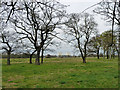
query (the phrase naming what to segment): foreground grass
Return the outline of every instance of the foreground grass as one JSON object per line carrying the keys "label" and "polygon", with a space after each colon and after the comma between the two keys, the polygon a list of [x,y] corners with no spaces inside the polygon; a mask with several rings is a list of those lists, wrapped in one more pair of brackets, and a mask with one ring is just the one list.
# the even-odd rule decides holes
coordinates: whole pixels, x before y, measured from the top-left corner
{"label": "foreground grass", "polygon": [[82,63],[82,59],[78,58],[52,58],[46,59],[44,60],[44,64],[41,65],[29,64],[29,59],[25,59],[25,58],[23,59],[12,59],[11,62],[12,65],[8,66],[6,65],[6,61],[7,60],[3,59],[2,72],[2,82],[3,88],[118,88],[118,63],[117,59],[112,60],[102,59],[99,60],[95,58],[87,58],[87,63],[85,64]]}

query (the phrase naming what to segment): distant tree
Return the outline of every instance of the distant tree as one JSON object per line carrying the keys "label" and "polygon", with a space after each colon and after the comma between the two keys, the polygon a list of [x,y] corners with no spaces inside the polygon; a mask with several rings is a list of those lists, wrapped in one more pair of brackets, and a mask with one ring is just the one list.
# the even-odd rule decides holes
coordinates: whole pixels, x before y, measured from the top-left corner
{"label": "distant tree", "polygon": [[92,53],[95,52],[97,56],[98,60],[100,56],[99,53],[101,45],[101,40],[100,35],[95,35],[97,36],[92,37],[89,42],[88,45],[88,50],[90,51],[87,51]]}
{"label": "distant tree", "polygon": [[120,40],[120,31],[118,27],[114,32],[116,34],[114,34],[116,41],[114,44],[115,49],[114,52],[116,50],[118,54],[118,58],[119,56],[119,50],[120,44],[119,46]]}
{"label": "distant tree", "polygon": [[[106,31],[101,34],[101,39],[102,39],[101,43],[102,41],[102,45],[104,52],[104,58],[105,56],[105,50],[106,52],[107,59],[109,59],[109,55],[111,59],[111,54],[112,50],[111,52],[111,47],[110,45],[112,41],[111,37],[112,39],[112,31],[110,30],[108,31]],[[113,44],[115,44],[116,43],[116,39],[114,34],[113,39]],[[114,48],[114,46],[112,46],[113,50]]]}
{"label": "distant tree", "polygon": [[67,22],[64,24],[66,25],[68,30],[66,30],[66,34],[70,35],[71,37],[69,41],[71,44],[71,42],[76,45],[74,46],[79,49],[79,51],[81,54],[83,61],[83,63],[86,63],[87,51],[88,53],[87,48],[87,46],[89,41],[92,34],[96,33],[96,27],[97,25],[95,21],[94,22],[94,17],[91,15],[87,13],[79,14],[73,13],[69,15],[68,18]]}

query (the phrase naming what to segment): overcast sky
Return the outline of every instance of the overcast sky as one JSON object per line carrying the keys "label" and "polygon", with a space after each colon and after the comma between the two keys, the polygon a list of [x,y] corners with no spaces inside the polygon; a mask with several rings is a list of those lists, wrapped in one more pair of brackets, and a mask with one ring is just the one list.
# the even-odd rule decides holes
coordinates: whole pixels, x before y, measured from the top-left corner
{"label": "overcast sky", "polygon": [[[60,0],[58,1],[65,5],[69,5],[67,8],[67,13],[80,13],[87,8],[101,1],[102,0]],[[99,33],[101,33],[107,30],[111,29],[111,27],[102,19],[100,19],[105,17],[96,14],[92,12],[93,10],[96,6],[95,6],[90,9],[86,10],[87,13],[94,14],[95,19],[98,24],[98,29]],[[55,54],[59,55],[60,54],[69,54],[73,55],[74,53],[74,48],[69,45],[69,44],[62,42],[61,46],[57,48]]]}
{"label": "overcast sky", "polygon": [[[62,4],[69,5],[67,8],[67,13],[80,13],[86,9],[87,8],[95,4],[100,2],[101,1],[103,0],[59,0]],[[108,26],[108,22],[107,24],[103,19],[100,18],[104,18],[104,17],[97,14],[93,13],[93,9],[97,7],[98,6],[95,6],[87,10],[86,11],[86,12],[94,15],[95,19],[98,24],[98,29],[100,34],[101,33],[106,30],[110,29],[109,24]]]}
{"label": "overcast sky", "polygon": [[[66,7],[67,13],[80,13],[87,8],[101,1],[102,0],[59,0],[59,2],[65,5],[68,5],[67,9]],[[67,43],[65,43],[61,41],[61,45],[58,47],[57,48],[53,47],[54,50],[55,48],[56,52],[50,53],[52,52],[48,53],[44,53],[47,54],[56,54],[54,55],[65,54],[63,55],[67,54],[74,55],[74,48]],[[87,13],[94,14],[95,19],[98,24],[98,29],[99,33],[101,33],[107,30],[109,30],[112,28],[110,27],[109,27],[107,23],[103,20],[100,18],[103,18],[103,16],[98,15],[92,12],[92,10],[97,6],[93,7],[90,9],[86,10]],[[78,55],[81,53],[76,54]],[[60,36],[62,36],[61,34]]]}

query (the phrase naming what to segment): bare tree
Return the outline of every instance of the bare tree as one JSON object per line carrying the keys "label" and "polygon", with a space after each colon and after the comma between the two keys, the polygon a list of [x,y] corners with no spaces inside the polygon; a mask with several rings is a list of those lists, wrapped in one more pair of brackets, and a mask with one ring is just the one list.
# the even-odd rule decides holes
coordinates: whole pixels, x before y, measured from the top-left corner
{"label": "bare tree", "polygon": [[5,30],[0,33],[1,40],[0,40],[2,48],[3,49],[1,50],[6,52],[8,56],[7,57],[7,65],[10,65],[10,57],[11,53],[17,50],[19,50],[20,46],[21,46],[19,40],[18,42],[16,33],[11,31],[12,32],[8,31]]}
{"label": "bare tree", "polygon": [[86,63],[87,51],[87,46],[90,38],[93,33],[95,33],[97,24],[95,22],[93,16],[87,13],[79,14],[74,14],[76,13],[72,14],[69,15],[67,23],[65,23],[65,24],[69,30],[70,31],[67,31],[65,32],[71,36],[74,36],[71,38],[73,39],[69,41],[74,43],[73,44],[75,43],[75,47],[79,49],[79,51],[81,54],[83,61],[83,63]]}
{"label": "bare tree", "polygon": [[7,18],[6,13],[0,13],[0,20],[1,18],[0,26],[1,24],[0,29],[0,39],[1,45],[0,46],[2,47],[2,51],[7,53],[8,57],[7,58],[7,64],[10,65],[10,56],[12,52],[14,52],[18,51],[19,53],[19,49],[21,46],[20,42],[21,43],[18,39],[18,37],[19,37],[17,33],[15,32],[14,31],[10,24],[11,23],[6,23]]}
{"label": "bare tree", "polygon": [[40,65],[40,59],[39,61],[40,56],[40,52],[45,43],[50,36],[56,35],[55,29],[57,26],[58,25],[62,24],[62,19],[65,12],[63,8],[66,7],[58,2],[54,1],[46,1],[42,0],[39,2],[25,2],[25,1],[21,3],[20,2],[21,8],[25,8],[24,9],[18,12],[15,12],[12,19],[11,17],[10,20],[14,25],[17,28],[15,29],[18,34],[22,35],[21,39],[27,38],[33,45],[37,53],[36,62],[37,60],[36,64]]}

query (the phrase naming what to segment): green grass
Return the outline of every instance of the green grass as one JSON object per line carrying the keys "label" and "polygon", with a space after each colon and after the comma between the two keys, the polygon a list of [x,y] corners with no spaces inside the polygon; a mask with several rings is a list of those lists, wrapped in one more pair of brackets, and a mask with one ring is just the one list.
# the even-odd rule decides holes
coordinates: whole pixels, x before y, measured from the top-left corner
{"label": "green grass", "polygon": [[2,70],[2,82],[3,88],[118,88],[118,62],[117,58],[115,59],[109,60],[105,59],[103,60],[102,58],[98,60],[99,59],[93,58],[87,58],[87,62],[86,64],[82,63],[82,59],[80,58],[45,58],[44,62],[45,63],[41,65],[29,64],[29,59],[25,59],[25,58],[23,59],[13,59],[11,60],[11,64],[10,66],[6,65],[6,59],[3,59]]}

